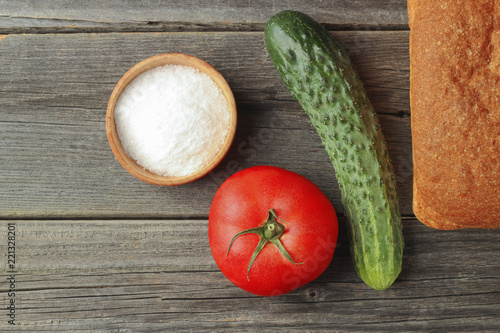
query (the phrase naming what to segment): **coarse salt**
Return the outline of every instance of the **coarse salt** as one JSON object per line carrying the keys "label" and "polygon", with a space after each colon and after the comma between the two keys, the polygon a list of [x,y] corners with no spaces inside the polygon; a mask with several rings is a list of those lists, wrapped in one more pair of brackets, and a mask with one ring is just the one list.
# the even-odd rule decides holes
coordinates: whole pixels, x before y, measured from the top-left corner
{"label": "coarse salt", "polygon": [[191,175],[205,167],[217,154],[222,147],[229,132],[230,114],[228,103],[222,91],[208,75],[188,66],[176,65],[165,65],[147,71],[136,77],[123,91],[116,104],[114,113],[117,132],[125,152],[141,166],[158,175],[174,177]]}

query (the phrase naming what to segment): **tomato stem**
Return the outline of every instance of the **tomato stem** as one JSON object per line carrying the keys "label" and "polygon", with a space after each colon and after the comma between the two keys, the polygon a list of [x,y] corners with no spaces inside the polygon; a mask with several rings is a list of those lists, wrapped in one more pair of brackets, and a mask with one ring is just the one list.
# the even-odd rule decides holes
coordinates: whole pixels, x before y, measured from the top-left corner
{"label": "tomato stem", "polygon": [[247,229],[236,234],[231,241],[226,255],[228,255],[233,244],[236,239],[237,238],[242,235],[251,233],[256,234],[260,237],[260,240],[250,259],[247,271],[247,280],[249,280],[249,275],[250,269],[259,253],[268,242],[272,242],[278,249],[283,256],[291,262],[295,264],[303,264],[301,263],[295,263],[291,256],[282,245],[280,238],[285,230],[285,226],[280,221],[288,224],[288,223],[278,218],[273,208],[268,211],[268,217],[259,227]]}

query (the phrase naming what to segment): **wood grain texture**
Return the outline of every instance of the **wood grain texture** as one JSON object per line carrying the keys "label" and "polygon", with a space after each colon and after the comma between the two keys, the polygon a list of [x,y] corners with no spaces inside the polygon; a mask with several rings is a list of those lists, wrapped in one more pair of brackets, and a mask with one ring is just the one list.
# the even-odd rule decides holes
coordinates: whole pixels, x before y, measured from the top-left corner
{"label": "wood grain texture", "polygon": [[[232,285],[216,267],[209,249],[206,220],[132,220],[16,221],[16,331],[119,331],[123,332],[210,331],[245,332],[286,330],[291,331],[332,331],[345,332],[416,331],[497,332],[500,325],[500,283],[498,255],[500,248],[500,230],[482,230],[474,229],[443,232],[430,229],[414,219],[404,219],[404,231],[406,243],[403,271],[393,287],[383,292],[370,289],[356,275],[349,256],[344,221],[341,222],[339,243],[332,264],[317,280],[286,295],[272,298],[255,297]],[[2,309],[8,305],[6,274],[1,273],[0,296]],[[0,221],[0,239],[6,240],[8,221]],[[0,330],[7,331],[11,328],[2,314]],[[7,241],[1,241],[0,253],[6,253]],[[4,259],[0,263],[1,272],[5,272],[6,263]]]}
{"label": "wood grain texture", "polygon": [[34,0],[10,0],[1,2],[0,11],[0,33],[13,33],[28,32],[32,33],[89,31],[93,32],[116,31],[135,31],[238,30],[262,30],[268,19],[280,10],[293,9],[305,12],[332,28],[364,29],[368,27],[373,28],[407,28],[406,0],[340,0],[326,1],[314,0],[305,2],[297,0],[275,1],[260,0],[256,1],[210,0],[140,1],[129,0],[125,1],[99,1],[49,0],[41,2]]}
{"label": "wood grain texture", "polygon": [[[285,88],[267,54],[261,32],[191,32],[185,33],[138,33],[9,35],[0,42],[0,166],[0,218],[206,218],[212,198],[219,185],[230,175],[240,169],[255,165],[268,164],[286,168],[304,175],[318,185],[333,202],[338,212],[342,212],[333,168],[309,120]],[[107,102],[116,82],[133,65],[149,56],[167,52],[181,52],[191,54],[205,60],[221,72],[233,89],[238,109],[238,128],[233,145],[227,156],[212,173],[193,183],[177,187],[158,187],[141,182],[127,173],[114,158],[106,138],[105,127],[105,113]],[[370,98],[379,114],[395,167],[403,215],[411,215],[411,147],[408,90],[408,33],[383,31],[348,31],[333,33],[347,48],[365,83]]]}

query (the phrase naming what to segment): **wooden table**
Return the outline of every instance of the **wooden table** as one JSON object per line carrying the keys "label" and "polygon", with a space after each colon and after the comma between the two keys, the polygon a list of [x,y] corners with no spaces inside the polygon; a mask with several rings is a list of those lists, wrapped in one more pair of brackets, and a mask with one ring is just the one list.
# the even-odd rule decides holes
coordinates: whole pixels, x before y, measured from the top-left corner
{"label": "wooden table", "polygon": [[[281,329],[285,331],[422,331],[445,332],[461,331],[500,332],[500,230],[472,230],[440,231],[428,228],[416,220],[412,212],[412,169],[410,132],[408,30],[405,0],[265,1],[93,1],[8,1],[0,1],[0,269],[0,331],[102,331],[137,332],[184,331],[271,332]],[[264,48],[263,27],[270,16],[283,9],[301,10],[327,26],[347,49],[360,74],[382,122],[396,172],[406,243],[403,270],[395,284],[386,291],[373,291],[356,276],[349,254],[343,215],[333,168],[310,121],[283,85]],[[136,180],[119,165],[109,147],[105,131],[105,113],[108,99],[119,78],[134,64],[150,56],[170,52],[183,52],[202,58],[221,71],[234,91],[238,109],[238,127],[232,150],[211,174],[190,184],[176,187],[158,187]],[[264,164],[279,166],[306,176],[322,189],[337,209],[341,223],[338,247],[329,269],[317,280],[286,295],[272,298],[256,297],[232,285],[218,269],[211,256],[207,236],[208,214],[212,197],[220,184],[239,169]],[[8,245],[9,231],[15,231],[15,249]],[[15,254],[15,264],[8,261],[10,255]]]}

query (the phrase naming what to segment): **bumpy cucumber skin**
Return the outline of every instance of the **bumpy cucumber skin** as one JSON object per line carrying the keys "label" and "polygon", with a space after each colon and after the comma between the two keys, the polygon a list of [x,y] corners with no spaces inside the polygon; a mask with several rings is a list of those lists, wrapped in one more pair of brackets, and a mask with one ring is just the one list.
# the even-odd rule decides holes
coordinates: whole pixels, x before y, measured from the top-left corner
{"label": "bumpy cucumber skin", "polygon": [[396,190],[393,169],[378,118],[367,96],[366,92],[345,51],[323,26],[305,14],[294,11],[283,11],[272,17],[268,22],[265,29],[265,41],[268,52],[285,84],[306,113],[320,136],[334,167],[346,215],[350,240],[350,250],[357,273],[366,284],[377,290],[384,290],[391,286],[401,271],[404,244],[398,198]]}

